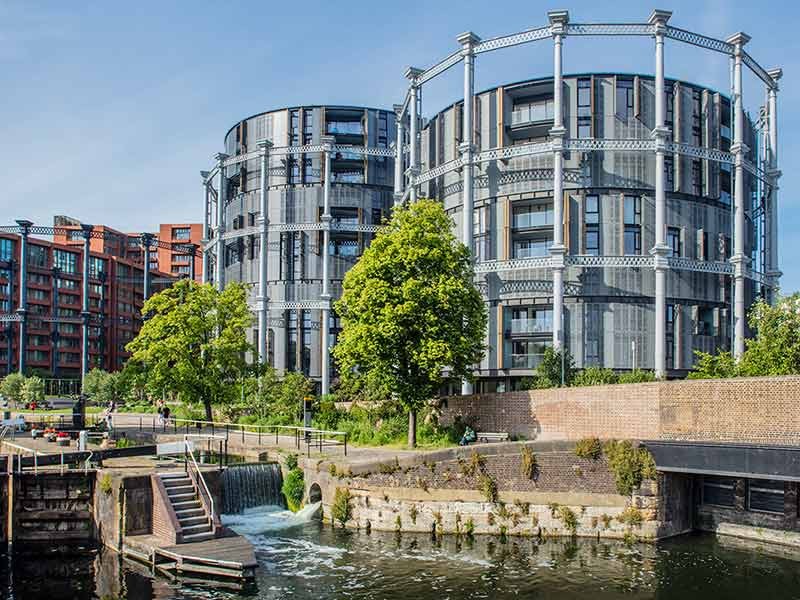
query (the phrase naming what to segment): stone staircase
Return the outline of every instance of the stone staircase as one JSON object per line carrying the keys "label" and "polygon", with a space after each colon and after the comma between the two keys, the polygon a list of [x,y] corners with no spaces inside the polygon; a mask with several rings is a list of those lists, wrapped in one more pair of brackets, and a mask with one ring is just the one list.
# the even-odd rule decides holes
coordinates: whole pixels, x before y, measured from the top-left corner
{"label": "stone staircase", "polygon": [[213,539],[215,535],[211,517],[208,513],[190,476],[185,473],[170,473],[159,475],[180,526],[182,543],[196,542]]}

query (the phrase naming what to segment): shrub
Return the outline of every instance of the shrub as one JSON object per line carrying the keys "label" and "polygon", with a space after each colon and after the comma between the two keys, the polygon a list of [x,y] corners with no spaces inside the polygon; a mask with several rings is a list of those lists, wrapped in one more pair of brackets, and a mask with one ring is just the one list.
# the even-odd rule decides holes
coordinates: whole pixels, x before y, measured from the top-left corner
{"label": "shrub", "polygon": [[120,437],[115,442],[115,448],[124,448],[133,447],[137,445],[135,441],[130,438],[126,437]]}
{"label": "shrub", "polygon": [[521,450],[521,475],[527,479],[533,479],[538,467],[537,460],[534,452],[528,446],[523,446]]}
{"label": "shrub", "polygon": [[612,384],[617,383],[618,378],[612,369],[606,369],[592,366],[581,370],[573,379],[571,385],[576,386],[588,386]]}
{"label": "shrub", "polygon": [[409,509],[409,516],[413,524],[416,524],[416,522],[418,514],[418,510],[415,504],[414,506],[413,503]]}
{"label": "shrub", "polygon": [[500,503],[497,512],[497,516],[502,520],[507,520],[511,517],[511,513],[508,509],[504,503]]}
{"label": "shrub", "polygon": [[399,460],[396,456],[393,462],[385,463],[379,463],[378,469],[381,474],[392,474],[400,470]]}
{"label": "shrub", "polygon": [[291,471],[298,468],[298,458],[297,454],[291,454],[286,455],[284,464],[287,470]]}
{"label": "shrub", "polygon": [[101,478],[99,484],[100,490],[106,495],[110,495],[113,490],[113,483],[110,474],[104,474]]}
{"label": "shrub", "polygon": [[490,476],[486,474],[481,474],[478,479],[478,485],[480,490],[483,494],[487,502],[495,502],[497,499],[497,485],[495,480]]}
{"label": "shrub", "polygon": [[461,463],[461,469],[464,474],[468,476],[474,476],[480,473],[482,473],[485,467],[485,458],[478,452],[473,450],[470,456],[469,461]]}
{"label": "shrub", "polygon": [[301,507],[302,501],[304,494],[304,472],[300,469],[296,467],[290,470],[283,482],[281,490],[286,500],[287,506],[292,512],[297,512]]}
{"label": "shrub", "polygon": [[519,510],[522,515],[528,515],[530,510],[530,503],[520,501],[519,499],[515,499],[514,504]]}
{"label": "shrub", "polygon": [[574,512],[567,506],[558,506],[557,517],[563,524],[565,528],[573,534],[576,532],[578,524],[577,518]]}
{"label": "shrub", "polygon": [[21,392],[22,401],[26,403],[30,403],[34,402],[39,403],[43,401],[45,397],[45,392],[44,381],[38,377],[34,376],[26,379],[22,385]]}
{"label": "shrub", "polygon": [[471,516],[465,523],[464,526],[464,532],[466,535],[471,537],[474,533],[475,525],[474,526],[474,521]]}
{"label": "shrub", "polygon": [[337,488],[334,495],[334,499],[331,508],[331,512],[334,523],[338,521],[344,528],[347,521],[350,520],[352,512],[352,508],[350,504],[351,496],[350,490],[347,488]]}
{"label": "shrub", "polygon": [[638,509],[632,506],[628,506],[616,519],[621,523],[628,525],[632,527],[637,527],[641,525],[643,521],[643,515]]}
{"label": "shrub", "polygon": [[622,384],[652,382],[656,380],[655,374],[653,371],[636,369],[629,372],[626,372],[619,375],[618,382]]}
{"label": "shrub", "polygon": [[580,458],[598,460],[602,455],[603,451],[603,447],[600,441],[597,437],[587,437],[580,440],[576,443],[574,451],[576,456]]}
{"label": "shrub", "polygon": [[603,449],[608,459],[610,467],[615,477],[616,486],[619,493],[626,496],[631,495],[640,485],[644,478],[654,478],[656,474],[655,466],[652,456],[644,447],[637,448],[629,441],[612,441],[606,443]]}

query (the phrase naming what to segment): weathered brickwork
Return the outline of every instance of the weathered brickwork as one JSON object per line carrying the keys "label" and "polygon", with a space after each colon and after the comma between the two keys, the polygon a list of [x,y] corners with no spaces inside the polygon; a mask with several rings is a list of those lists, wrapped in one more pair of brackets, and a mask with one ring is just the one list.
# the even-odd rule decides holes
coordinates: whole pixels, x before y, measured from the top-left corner
{"label": "weathered brickwork", "polygon": [[607,439],[613,438],[745,442],[773,445],[800,445],[800,411],[797,407],[800,396],[800,376],[711,380],[690,380],[636,384],[563,388],[448,398],[443,407],[442,422],[448,424],[458,417],[476,425],[478,430],[500,432],[537,440],[576,440],[591,436]]}

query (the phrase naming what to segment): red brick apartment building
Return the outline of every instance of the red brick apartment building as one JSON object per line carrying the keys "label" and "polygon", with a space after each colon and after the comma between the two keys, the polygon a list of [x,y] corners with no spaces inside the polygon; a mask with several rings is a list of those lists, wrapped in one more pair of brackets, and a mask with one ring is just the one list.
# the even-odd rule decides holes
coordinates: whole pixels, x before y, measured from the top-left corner
{"label": "red brick apartment building", "polygon": [[[79,378],[81,371],[81,329],[83,244],[82,237],[68,233],[54,236],[54,241],[28,237],[27,294],[27,331],[25,347],[25,371],[55,378]],[[143,265],[128,253],[128,236],[109,236],[105,239],[92,239],[90,245],[89,315],[89,368],[116,370],[122,367],[129,355],[124,346],[134,338],[141,326],[141,310],[143,302]],[[20,307],[20,235],[0,232],[0,315],[13,315]],[[0,375],[16,371],[19,364],[19,323],[11,321],[0,322]],[[151,272],[153,294],[175,280],[169,273]],[[94,231],[111,229],[103,226],[96,226]]]}

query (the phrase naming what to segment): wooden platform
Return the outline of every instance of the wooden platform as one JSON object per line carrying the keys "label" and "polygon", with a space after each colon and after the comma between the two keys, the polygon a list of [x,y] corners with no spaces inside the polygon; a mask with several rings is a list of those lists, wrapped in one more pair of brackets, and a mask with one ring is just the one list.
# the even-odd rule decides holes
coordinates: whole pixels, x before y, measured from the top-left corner
{"label": "wooden platform", "polygon": [[150,535],[126,536],[124,542],[123,555],[149,565],[154,570],[171,577],[188,576],[199,578],[250,579],[254,577],[257,564],[253,547],[247,539],[232,532],[225,536],[211,540],[173,545],[169,545],[156,536]]}

